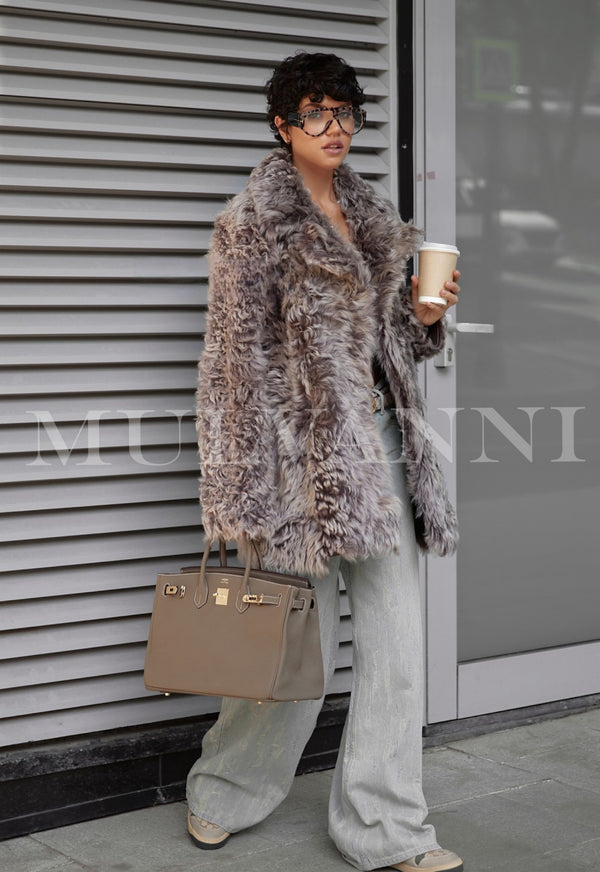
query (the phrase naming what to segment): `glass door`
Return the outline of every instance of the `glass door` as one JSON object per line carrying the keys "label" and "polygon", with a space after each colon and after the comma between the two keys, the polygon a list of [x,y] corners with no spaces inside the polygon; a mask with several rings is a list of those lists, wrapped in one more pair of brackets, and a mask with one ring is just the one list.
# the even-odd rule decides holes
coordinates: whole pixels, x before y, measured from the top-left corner
{"label": "glass door", "polygon": [[600,315],[600,254],[597,219],[600,194],[600,4],[595,0],[579,0],[576,8],[559,0],[506,0],[501,5],[483,0],[456,0],[457,93],[456,182],[457,232],[465,290],[459,320],[494,323],[495,333],[484,337],[459,334],[457,353],[457,475],[462,537],[458,561],[458,613],[459,717],[600,691],[600,564],[597,547],[600,494],[600,360],[598,334]]}
{"label": "glass door", "polygon": [[[597,215],[600,202],[600,9],[599,0],[580,0],[576,8],[559,0],[458,0],[450,4],[421,0],[422,33],[421,136],[421,215],[431,239],[431,228],[460,247],[463,294],[451,343],[453,359],[427,364],[426,379],[429,413],[449,479],[455,480],[462,539],[456,561],[427,560],[429,722],[482,714],[600,692],[600,564],[597,548],[600,493],[600,359],[598,337],[600,314],[600,252]],[[457,171],[452,199],[434,190],[440,169],[450,160]],[[448,64],[446,41],[449,31],[457,55]],[[457,73],[452,96],[447,93],[450,68]],[[457,224],[451,225],[449,202]]]}

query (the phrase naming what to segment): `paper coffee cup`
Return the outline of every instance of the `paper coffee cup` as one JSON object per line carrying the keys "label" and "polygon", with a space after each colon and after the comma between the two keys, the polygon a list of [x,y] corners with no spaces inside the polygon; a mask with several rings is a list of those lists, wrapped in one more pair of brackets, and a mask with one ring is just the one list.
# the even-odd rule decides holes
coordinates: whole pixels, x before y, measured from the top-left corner
{"label": "paper coffee cup", "polygon": [[440,291],[444,289],[444,282],[453,280],[453,274],[460,252],[455,246],[441,243],[424,242],[418,250],[419,262],[418,266],[419,288],[419,301],[435,303],[439,305],[447,305],[447,300],[440,296]]}

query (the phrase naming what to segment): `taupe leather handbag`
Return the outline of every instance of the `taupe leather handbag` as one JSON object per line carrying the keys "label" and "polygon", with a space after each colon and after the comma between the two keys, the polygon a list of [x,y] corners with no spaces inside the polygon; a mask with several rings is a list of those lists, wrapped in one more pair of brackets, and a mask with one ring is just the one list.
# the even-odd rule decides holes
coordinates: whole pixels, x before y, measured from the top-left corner
{"label": "taupe leather handbag", "polygon": [[275,701],[321,698],[324,688],[324,681],[317,602],[314,589],[309,579],[252,568],[252,554],[258,555],[254,547],[249,548],[245,568],[227,565],[225,542],[220,541],[220,566],[207,565],[212,542],[204,552],[201,567],[184,568],[179,574],[158,574],[145,663],[144,677],[146,689],[169,693],[203,694]]}

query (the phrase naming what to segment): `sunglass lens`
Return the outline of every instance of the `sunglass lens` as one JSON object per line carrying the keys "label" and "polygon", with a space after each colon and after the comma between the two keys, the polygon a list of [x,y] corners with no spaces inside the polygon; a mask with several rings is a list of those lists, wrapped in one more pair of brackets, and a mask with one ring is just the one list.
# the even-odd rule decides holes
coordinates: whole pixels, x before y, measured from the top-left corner
{"label": "sunglass lens", "polygon": [[[307,112],[303,114],[303,128],[306,133],[311,136],[318,136],[322,134],[330,124],[332,120],[332,113],[326,110],[316,109]],[[342,130],[348,135],[352,135],[361,130],[364,124],[364,111],[358,108],[349,108],[335,114],[335,117]]]}
{"label": "sunglass lens", "polygon": [[338,114],[337,119],[342,129],[346,134],[351,135],[355,134],[361,130],[363,126],[363,113],[361,109],[357,108],[354,108],[343,111]]}
{"label": "sunglass lens", "polygon": [[322,112],[318,109],[313,112],[307,112],[304,116],[304,129],[306,133],[312,136],[320,135],[325,129],[330,118],[329,114]]}
{"label": "sunglass lens", "polygon": [[363,110],[356,108],[353,111],[353,118],[354,128],[353,132],[356,133],[363,129],[365,116]]}

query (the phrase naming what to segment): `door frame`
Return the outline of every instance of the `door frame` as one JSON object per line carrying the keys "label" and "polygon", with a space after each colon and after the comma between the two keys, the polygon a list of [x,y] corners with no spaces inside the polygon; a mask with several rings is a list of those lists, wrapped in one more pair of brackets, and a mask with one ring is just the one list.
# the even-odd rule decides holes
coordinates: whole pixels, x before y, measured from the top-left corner
{"label": "door frame", "polygon": [[[428,240],[455,242],[455,38],[455,0],[414,0],[413,11],[414,67],[414,204],[415,224],[425,229]],[[429,556],[421,561],[424,594],[426,685],[425,723],[432,723],[456,719],[458,715],[457,658],[457,556],[442,558]],[[439,369],[429,360],[420,371],[427,402],[429,423],[442,434],[444,422],[438,423],[439,409],[456,407],[456,383],[454,366]],[[453,447],[449,457],[441,458],[450,498],[456,504],[456,455]]]}
{"label": "door frame", "polygon": [[[425,723],[430,724],[600,693],[600,641],[568,645],[459,663],[457,651],[457,556],[441,558],[429,556],[422,560],[426,669]],[[456,95],[455,66],[456,43],[455,36],[456,12],[455,0],[413,0],[414,90],[414,223],[425,229],[429,241],[455,242],[456,227],[455,172],[456,155],[455,138]],[[457,503],[457,470],[453,411],[457,402],[456,370],[453,365],[441,367],[429,360],[420,372],[427,403],[428,420],[443,450],[440,457],[451,501]],[[450,321],[456,320],[454,308],[448,315]],[[449,335],[448,343],[454,350],[454,337]]]}

